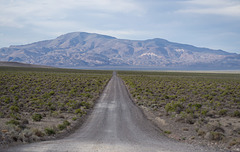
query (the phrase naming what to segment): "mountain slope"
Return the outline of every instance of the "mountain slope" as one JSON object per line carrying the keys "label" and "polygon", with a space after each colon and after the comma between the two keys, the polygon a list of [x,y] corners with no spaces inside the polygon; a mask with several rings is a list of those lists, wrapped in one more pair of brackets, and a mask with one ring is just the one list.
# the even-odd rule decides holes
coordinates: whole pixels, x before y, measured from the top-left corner
{"label": "mountain slope", "polygon": [[153,66],[166,68],[177,67],[185,68],[190,67],[199,67],[228,68],[235,69],[240,67],[240,56],[234,53],[230,53],[220,50],[213,50],[205,48],[200,48],[188,45],[170,42],[166,40],[157,38],[143,41],[118,39],[113,37],[103,35],[86,33],[84,32],[73,32],[75,33],[70,33],[60,36],[55,39],[38,42],[26,45],[16,46],[12,46],[0,49],[0,61],[10,61],[44,65],[52,66],[65,67],[94,66]]}

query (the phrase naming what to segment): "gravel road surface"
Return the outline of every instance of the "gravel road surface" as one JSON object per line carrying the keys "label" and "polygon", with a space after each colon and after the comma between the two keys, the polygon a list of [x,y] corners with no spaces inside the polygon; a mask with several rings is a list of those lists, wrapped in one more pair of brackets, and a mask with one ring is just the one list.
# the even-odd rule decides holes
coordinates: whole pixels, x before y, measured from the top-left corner
{"label": "gravel road surface", "polygon": [[65,138],[59,140],[47,141],[13,147],[3,150],[7,152],[215,152],[217,151],[204,147],[191,145],[177,142],[166,137],[163,134],[153,123],[146,118],[140,109],[133,104],[128,94],[127,90],[122,81],[114,72],[113,77],[109,82],[94,109],[94,110],[87,120],[76,132]]}

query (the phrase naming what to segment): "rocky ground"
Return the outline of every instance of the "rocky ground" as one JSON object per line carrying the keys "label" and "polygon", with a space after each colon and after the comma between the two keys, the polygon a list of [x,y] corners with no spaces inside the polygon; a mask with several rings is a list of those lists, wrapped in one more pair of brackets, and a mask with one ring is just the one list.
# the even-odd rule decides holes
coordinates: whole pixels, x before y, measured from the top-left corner
{"label": "rocky ground", "polygon": [[[76,130],[84,121],[87,118],[88,114],[80,117],[79,116],[76,120],[76,115],[71,113],[61,113],[60,115],[56,115],[48,114],[47,112],[43,112],[42,115],[44,116],[41,121],[34,121],[31,119],[31,115],[26,115],[25,119],[20,121],[20,125],[8,125],[5,123],[9,121],[9,118],[1,118],[0,123],[0,147],[7,147],[20,144],[32,143],[33,142],[58,139],[60,138],[68,135]],[[92,111],[90,110],[87,112],[89,113]],[[21,126],[23,127],[25,128],[21,128]]]}
{"label": "rocky ground", "polygon": [[240,151],[240,139],[239,135],[240,127],[240,119],[238,118],[227,117],[221,118],[210,118],[205,122],[197,122],[193,124],[189,123],[186,123],[186,120],[176,117],[175,118],[168,116],[163,112],[149,110],[148,108],[141,106],[141,108],[144,112],[147,117],[151,120],[169,137],[177,140],[181,142],[185,142],[193,144],[203,145],[207,145],[213,147],[218,147],[227,151],[235,152]]}

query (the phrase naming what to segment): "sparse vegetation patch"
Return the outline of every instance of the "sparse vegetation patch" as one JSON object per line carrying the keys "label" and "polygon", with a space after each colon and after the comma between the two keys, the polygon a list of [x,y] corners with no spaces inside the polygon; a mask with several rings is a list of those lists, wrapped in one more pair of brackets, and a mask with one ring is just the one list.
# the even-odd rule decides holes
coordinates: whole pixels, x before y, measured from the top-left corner
{"label": "sparse vegetation patch", "polygon": [[[136,104],[141,107],[146,108],[150,111],[155,114],[155,117],[160,117],[170,124],[161,126],[165,130],[171,131],[171,137],[177,138],[178,140],[187,139],[189,138],[192,142],[197,139],[202,140],[206,140],[216,142],[225,147],[230,147],[231,150],[237,147],[240,149],[240,145],[234,142],[231,142],[232,148],[227,142],[240,137],[238,133],[233,131],[234,129],[239,128],[240,124],[240,74],[222,73],[212,73],[168,72],[123,72],[118,72],[119,76],[123,79]],[[183,132],[178,131],[184,128],[188,128],[188,131]],[[184,135],[190,136],[188,138]],[[166,131],[165,134],[169,134]],[[177,132],[179,137],[175,133]]]}
{"label": "sparse vegetation patch", "polygon": [[52,136],[61,132],[75,124],[83,116],[87,114],[92,108],[95,102],[111,77],[112,73],[111,71],[92,71],[59,69],[21,68],[0,67],[0,132],[1,130],[0,139],[5,139],[0,142],[0,146],[6,144],[17,141],[28,142],[36,141],[45,136]]}

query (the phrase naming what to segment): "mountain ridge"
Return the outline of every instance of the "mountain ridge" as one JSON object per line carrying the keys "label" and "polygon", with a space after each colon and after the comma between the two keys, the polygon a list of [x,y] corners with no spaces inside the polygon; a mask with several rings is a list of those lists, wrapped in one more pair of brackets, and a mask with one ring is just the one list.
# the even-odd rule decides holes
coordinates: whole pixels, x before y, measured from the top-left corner
{"label": "mountain ridge", "polygon": [[191,67],[202,68],[207,67],[231,69],[240,69],[240,55],[236,53],[231,53],[221,50],[216,50],[200,47],[196,47],[192,45],[178,43],[159,38],[144,40],[134,40],[120,39],[110,36],[93,33],[79,32],[74,32],[61,35],[55,39],[36,42],[24,45],[16,45],[0,49],[0,61],[24,62],[25,63],[36,64],[59,67],[100,66],[152,66],[162,68],[186,68]]}

